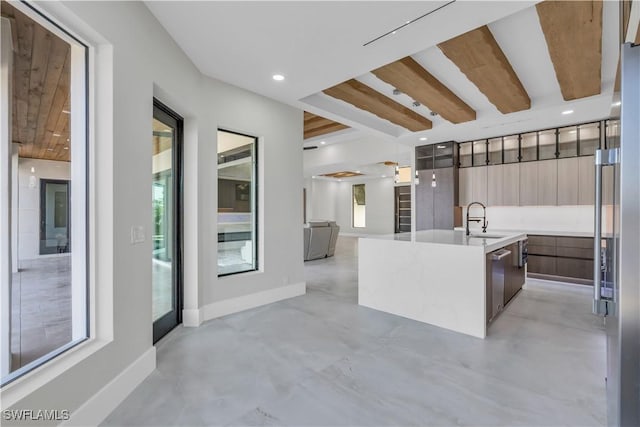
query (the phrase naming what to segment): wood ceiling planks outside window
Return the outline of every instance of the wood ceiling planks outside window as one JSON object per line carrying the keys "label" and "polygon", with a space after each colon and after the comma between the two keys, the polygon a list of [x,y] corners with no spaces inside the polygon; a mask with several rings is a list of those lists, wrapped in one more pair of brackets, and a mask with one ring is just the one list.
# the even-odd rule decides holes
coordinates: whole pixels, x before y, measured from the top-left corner
{"label": "wood ceiling planks outside window", "polygon": [[487,26],[483,26],[437,45],[441,50],[478,88],[501,113],[505,114],[529,109],[531,105],[530,98],[508,60],[496,41],[493,35]]}
{"label": "wood ceiling planks outside window", "polygon": [[19,157],[64,161],[70,161],[69,145],[70,131],[69,125],[70,113],[70,45],[26,16],[6,2],[1,1],[1,14],[10,20],[14,37],[13,97],[12,141],[20,144]]}
{"label": "wood ceiling planks outside window", "polygon": [[369,112],[381,118],[414,132],[432,129],[432,122],[426,118],[383,95],[370,87],[354,79],[352,79],[325,90],[323,92],[328,95],[346,102],[358,108]]}
{"label": "wood ceiling planks outside window", "polygon": [[432,111],[437,113],[446,120],[453,123],[461,123],[476,120],[476,112],[449,89],[420,65],[412,57],[406,57],[372,71],[375,76],[396,88],[427,107]]}
{"label": "wood ceiling planks outside window", "polygon": [[545,1],[536,5],[538,15],[558,81],[565,101],[601,94],[602,32],[602,14],[603,8],[602,1]]}
{"label": "wood ceiling planks outside window", "polygon": [[348,126],[342,124],[308,112],[304,112],[304,139],[306,139],[334,132],[348,128]]}

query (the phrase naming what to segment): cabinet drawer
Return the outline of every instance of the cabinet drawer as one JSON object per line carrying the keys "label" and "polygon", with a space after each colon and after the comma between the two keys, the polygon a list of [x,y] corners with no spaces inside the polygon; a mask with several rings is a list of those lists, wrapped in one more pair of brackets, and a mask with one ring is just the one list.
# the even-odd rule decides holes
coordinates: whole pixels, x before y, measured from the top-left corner
{"label": "cabinet drawer", "polygon": [[556,250],[556,254],[558,257],[577,258],[586,259],[588,260],[593,259],[593,253],[594,255],[593,249],[578,248],[572,247],[564,247],[558,246]]}
{"label": "cabinet drawer", "polygon": [[556,270],[558,276],[586,279],[593,279],[593,266],[594,268],[593,260],[586,260],[567,258],[556,258]]}
{"label": "cabinet drawer", "polygon": [[589,237],[557,237],[557,247],[581,248],[588,249],[593,249],[594,245],[594,239]]}
{"label": "cabinet drawer", "polygon": [[556,237],[552,236],[530,235],[528,235],[528,241],[529,245],[540,246],[556,246]]}
{"label": "cabinet drawer", "polygon": [[527,272],[533,273],[553,275],[557,275],[556,261],[555,257],[540,256],[532,255],[528,255]]}
{"label": "cabinet drawer", "polygon": [[549,246],[537,245],[529,244],[528,247],[528,253],[532,255],[539,255],[556,256],[556,247],[554,246]]}

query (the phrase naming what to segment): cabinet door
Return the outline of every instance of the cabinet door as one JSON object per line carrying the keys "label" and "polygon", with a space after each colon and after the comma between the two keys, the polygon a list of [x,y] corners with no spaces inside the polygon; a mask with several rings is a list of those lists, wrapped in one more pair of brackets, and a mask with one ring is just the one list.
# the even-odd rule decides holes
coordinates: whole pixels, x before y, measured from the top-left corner
{"label": "cabinet door", "polygon": [[537,161],[538,171],[538,191],[537,204],[541,206],[557,206],[558,176],[558,164],[556,159],[551,159],[553,160]]}
{"label": "cabinet door", "polygon": [[472,201],[487,204],[487,166],[482,166],[480,167],[475,167],[471,168],[472,172]]}
{"label": "cabinet door", "polygon": [[454,177],[455,169],[452,167],[450,168],[435,169],[434,171],[436,178],[436,186],[433,190],[434,196],[434,229],[441,229],[450,230],[454,228]]}
{"label": "cabinet door", "polygon": [[487,167],[487,206],[504,206],[503,199],[503,165],[495,165]]}
{"label": "cabinet door", "polygon": [[502,186],[503,206],[519,206],[519,185],[520,179],[519,168],[519,164],[514,163],[512,164],[508,164],[502,165],[503,174],[502,175]]}
{"label": "cabinet door", "polygon": [[520,176],[519,185],[520,191],[519,198],[520,206],[534,206],[538,204],[538,171],[537,162],[527,162],[519,164],[520,168],[519,167]]}
{"label": "cabinet door", "polygon": [[433,170],[418,170],[419,182],[415,189],[416,207],[415,211],[416,215],[416,230],[424,230],[433,229],[434,225],[434,193],[431,184]]}
{"label": "cabinet door", "polygon": [[564,205],[578,205],[579,189],[579,158],[574,157],[572,158],[565,158],[557,160],[557,181],[558,185],[557,194],[557,203],[559,206]]}
{"label": "cabinet door", "polygon": [[533,273],[551,275],[557,275],[556,262],[556,258],[554,257],[532,255],[528,255],[527,272],[529,273]]}
{"label": "cabinet door", "polygon": [[579,167],[578,168],[578,205],[593,205],[595,202],[595,161],[594,156],[586,156],[578,158]]}
{"label": "cabinet door", "polygon": [[459,168],[459,197],[458,206],[466,206],[472,202],[472,176],[471,172],[473,168]]}

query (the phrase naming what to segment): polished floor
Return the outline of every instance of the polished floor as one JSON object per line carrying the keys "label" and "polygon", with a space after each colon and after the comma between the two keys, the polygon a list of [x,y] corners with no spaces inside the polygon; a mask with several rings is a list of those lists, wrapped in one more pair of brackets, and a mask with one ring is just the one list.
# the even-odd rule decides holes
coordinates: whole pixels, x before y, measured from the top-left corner
{"label": "polished floor", "polygon": [[11,293],[11,342],[12,366],[14,370],[70,342],[72,337],[71,312],[71,256],[67,254],[43,257],[31,260],[20,260],[20,272],[12,274]]}
{"label": "polished floor", "polygon": [[306,262],[307,295],[214,320],[197,329],[177,328],[158,344],[157,369],[105,420],[104,425],[133,425],[326,426],[472,425],[501,426],[600,426],[605,424],[604,386],[605,339],[601,321],[590,314],[590,293],[586,287],[531,281],[490,328],[488,339],[482,340],[357,306],[357,239],[340,237],[335,258]]}

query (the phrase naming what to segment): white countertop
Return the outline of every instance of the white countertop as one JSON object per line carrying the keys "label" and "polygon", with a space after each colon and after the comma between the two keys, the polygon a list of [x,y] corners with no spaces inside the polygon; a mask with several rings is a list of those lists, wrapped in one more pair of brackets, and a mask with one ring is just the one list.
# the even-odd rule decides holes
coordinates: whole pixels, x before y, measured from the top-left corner
{"label": "white countertop", "polygon": [[[495,233],[493,234],[506,233],[518,233],[530,235],[556,236],[577,237],[594,237],[594,231],[575,231],[553,230],[527,229],[488,229],[487,232],[488,234]],[[456,227],[455,230],[458,231],[465,231],[465,227]],[[473,227],[472,232],[478,233],[480,232]]]}
{"label": "white countertop", "polygon": [[426,230],[385,235],[373,235],[363,238],[372,239],[407,242],[422,244],[436,244],[460,246],[483,247],[485,253],[491,252],[498,249],[520,240],[526,239],[526,234],[518,232],[498,231],[484,233],[480,232],[466,236],[465,231],[456,229],[457,230]]}

